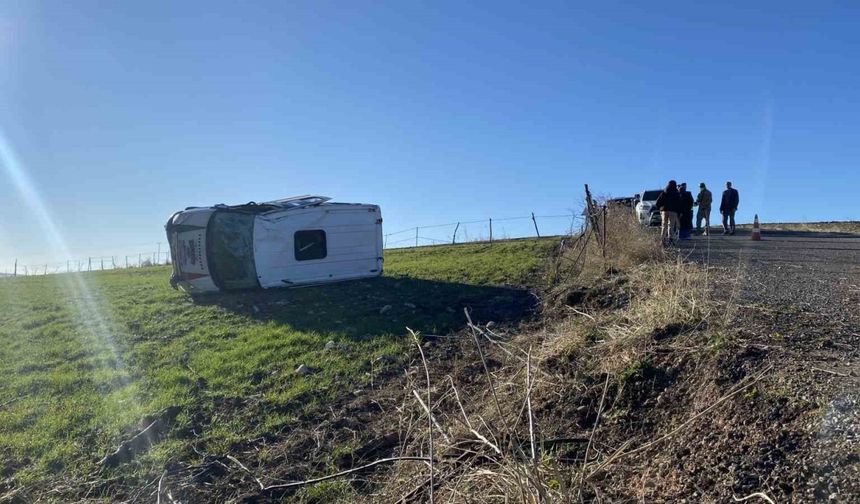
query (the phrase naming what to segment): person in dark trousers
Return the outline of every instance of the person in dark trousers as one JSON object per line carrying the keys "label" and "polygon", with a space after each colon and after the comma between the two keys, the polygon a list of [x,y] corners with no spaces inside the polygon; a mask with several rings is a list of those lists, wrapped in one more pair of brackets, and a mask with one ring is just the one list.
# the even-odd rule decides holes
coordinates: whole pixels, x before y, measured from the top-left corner
{"label": "person in dark trousers", "polygon": [[681,208],[680,199],[680,195],[677,189],[677,184],[675,180],[670,180],[665,188],[658,197],[655,203],[655,207],[661,212],[662,223],[661,232],[661,238],[665,246],[672,243],[678,230],[678,215]]}
{"label": "person in dark trousers", "polygon": [[710,235],[710,217],[712,202],[712,194],[706,187],[705,183],[703,182],[699,184],[700,190],[697,196],[696,203],[698,210],[696,216],[696,229],[697,233],[701,232],[702,219],[705,221],[704,235]]}
{"label": "person in dark trousers", "polygon": [[722,222],[724,230],[724,234],[729,235],[727,234],[735,235],[735,214],[739,205],[739,194],[737,190],[732,187],[732,183],[730,181],[726,183],[726,189],[723,193],[721,202],[720,211],[722,215]]}
{"label": "person in dark trousers", "polygon": [[690,238],[693,226],[693,208],[695,204],[692,194],[688,192],[686,183],[681,183],[679,187],[680,205],[679,221],[680,227],[680,239],[685,240],[691,239]]}

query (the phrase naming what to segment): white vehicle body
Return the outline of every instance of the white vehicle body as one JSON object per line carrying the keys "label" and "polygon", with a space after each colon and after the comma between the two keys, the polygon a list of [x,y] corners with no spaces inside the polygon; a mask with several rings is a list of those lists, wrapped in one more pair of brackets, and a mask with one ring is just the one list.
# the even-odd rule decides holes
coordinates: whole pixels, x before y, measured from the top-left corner
{"label": "white vehicle body", "polygon": [[635,215],[639,223],[644,226],[655,226],[660,225],[661,219],[660,213],[656,208],[656,201],[662,191],[661,189],[643,191],[637,198],[637,202],[634,208]]}
{"label": "white vehicle body", "polygon": [[377,205],[332,203],[324,196],[301,196],[266,203],[229,206],[222,205],[206,208],[192,208],[173,214],[166,225],[174,266],[171,284],[191,293],[198,293],[257,288],[270,288],[348,280],[382,275],[383,265],[382,213]]}

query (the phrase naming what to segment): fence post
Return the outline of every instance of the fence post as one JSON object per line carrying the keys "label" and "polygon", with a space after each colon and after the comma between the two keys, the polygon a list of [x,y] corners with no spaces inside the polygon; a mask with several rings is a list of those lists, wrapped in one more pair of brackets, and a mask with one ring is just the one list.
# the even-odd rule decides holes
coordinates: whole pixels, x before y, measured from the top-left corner
{"label": "fence post", "polygon": [[540,238],[540,234],[538,229],[538,225],[537,225],[535,216],[533,212],[531,213],[531,217],[533,221],[537,237]]}
{"label": "fence post", "polygon": [[17,275],[17,259],[15,259],[13,270],[13,277],[16,277]]}
{"label": "fence post", "polygon": [[125,259],[125,268],[127,269],[129,268],[128,257],[126,254]]}
{"label": "fence post", "polygon": [[47,275],[48,273],[48,265],[46,264],[45,266],[44,275]]}
{"label": "fence post", "polygon": [[455,228],[452,239],[452,244],[455,244],[456,242],[456,234],[458,230],[460,223],[461,222],[458,222]]}
{"label": "fence post", "polygon": [[160,264],[160,242],[158,242],[157,254],[157,258],[155,262],[156,264]]}
{"label": "fence post", "polygon": [[104,268],[104,258],[102,257],[100,259],[101,269],[103,272]]}
{"label": "fence post", "polygon": [[141,267],[142,265],[142,253],[139,253],[139,256],[138,267]]}
{"label": "fence post", "polygon": [[88,257],[88,268],[87,270],[88,272],[91,271],[91,266],[92,268],[91,261],[91,257]]}
{"label": "fence post", "polygon": [[602,205],[602,220],[603,220],[601,228],[602,236],[602,253],[604,260],[606,257],[606,223],[607,209],[606,205]]}
{"label": "fence post", "polygon": [[493,240],[493,233],[492,222],[492,218],[489,218],[489,240],[491,244]]}
{"label": "fence post", "polygon": [[601,223],[597,213],[596,206],[593,200],[587,183],[585,185],[586,203],[587,211],[586,209],[588,219],[591,225],[598,243],[602,250],[606,247],[603,239],[604,234],[601,231]]}
{"label": "fence post", "polygon": [[418,242],[419,238],[418,235],[419,229],[417,226],[415,229],[415,247],[418,247]]}
{"label": "fence post", "polygon": [[67,273],[70,273],[70,260],[67,260]]}

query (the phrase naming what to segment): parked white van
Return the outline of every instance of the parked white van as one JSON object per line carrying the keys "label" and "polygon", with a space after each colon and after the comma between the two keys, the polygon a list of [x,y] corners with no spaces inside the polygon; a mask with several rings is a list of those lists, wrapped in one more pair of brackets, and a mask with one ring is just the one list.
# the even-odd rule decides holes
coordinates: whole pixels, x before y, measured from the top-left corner
{"label": "parked white van", "polygon": [[329,197],[304,195],[268,202],[228,206],[223,204],[205,208],[191,207],[172,215],[165,226],[173,260],[172,286],[194,294],[199,293],[258,288],[269,288],[329,282],[379,276],[383,269],[383,243],[381,211],[378,205],[339,203],[330,202]]}

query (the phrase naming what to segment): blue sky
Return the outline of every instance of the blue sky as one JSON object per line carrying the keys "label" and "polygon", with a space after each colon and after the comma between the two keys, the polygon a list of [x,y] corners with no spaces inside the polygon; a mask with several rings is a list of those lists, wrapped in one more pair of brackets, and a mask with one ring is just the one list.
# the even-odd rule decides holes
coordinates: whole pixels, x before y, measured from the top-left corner
{"label": "blue sky", "polygon": [[[662,186],[669,177],[719,188],[730,178],[741,192],[740,220],[750,220],[754,212],[771,221],[859,219],[860,149],[860,30],[860,8],[850,2],[616,2],[216,2],[128,2],[0,1],[0,133],[75,256],[144,251],[163,239],[163,223],[172,211],[191,205],[244,202],[308,193],[382,205],[386,232],[417,225],[496,217],[563,213],[580,206],[583,182],[602,194],[624,195]],[[7,168],[0,170],[0,265],[18,256],[32,261],[60,259]]]}

